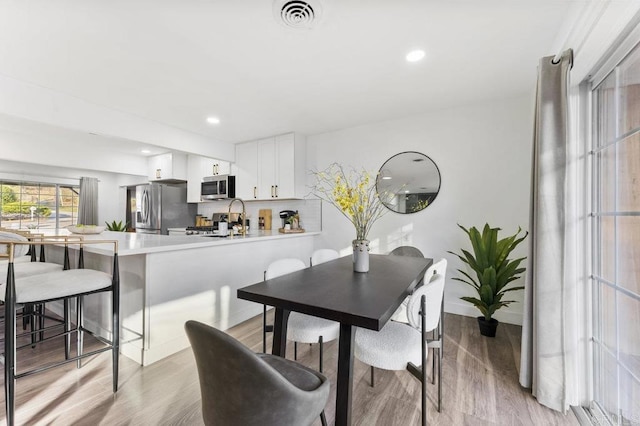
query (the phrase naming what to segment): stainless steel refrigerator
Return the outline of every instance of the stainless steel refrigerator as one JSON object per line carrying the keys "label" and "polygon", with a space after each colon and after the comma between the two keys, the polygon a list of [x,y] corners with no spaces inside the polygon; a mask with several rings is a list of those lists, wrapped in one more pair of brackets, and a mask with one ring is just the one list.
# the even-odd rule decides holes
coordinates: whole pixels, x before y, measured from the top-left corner
{"label": "stainless steel refrigerator", "polygon": [[187,204],[187,192],[186,185],[171,185],[156,183],[136,186],[135,191],[135,207],[131,209],[135,216],[135,227],[137,233],[168,234],[168,228],[180,228],[194,225],[197,208],[197,204]]}

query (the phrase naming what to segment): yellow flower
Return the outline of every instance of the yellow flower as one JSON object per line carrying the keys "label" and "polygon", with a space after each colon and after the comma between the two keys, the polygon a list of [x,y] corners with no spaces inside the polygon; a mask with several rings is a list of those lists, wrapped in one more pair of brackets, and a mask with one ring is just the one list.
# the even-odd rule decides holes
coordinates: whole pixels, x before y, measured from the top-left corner
{"label": "yellow flower", "polygon": [[314,173],[316,180],[313,192],[320,198],[338,208],[352,223],[356,230],[356,239],[365,239],[373,223],[386,211],[379,195],[372,184],[371,174],[366,171],[359,172],[352,170],[347,174],[341,165],[334,163],[323,171]]}

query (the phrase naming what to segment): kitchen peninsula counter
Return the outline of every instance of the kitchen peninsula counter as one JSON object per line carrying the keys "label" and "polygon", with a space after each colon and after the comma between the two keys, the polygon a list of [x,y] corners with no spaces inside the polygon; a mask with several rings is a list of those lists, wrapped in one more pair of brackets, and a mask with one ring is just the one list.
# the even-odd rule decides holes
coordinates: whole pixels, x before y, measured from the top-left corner
{"label": "kitchen peninsula counter", "polygon": [[[83,234],[84,240],[117,240],[119,244],[119,257],[124,256],[195,249],[205,247],[263,242],[295,238],[302,238],[317,235],[321,232],[288,233],[284,234],[276,231],[257,231],[251,232],[245,236],[237,235],[230,237],[205,236],[191,235],[187,236],[144,234],[106,231],[100,234]],[[103,249],[98,246],[87,246],[86,251],[110,255],[112,250]],[[68,235],[67,231],[63,231],[59,234]]]}
{"label": "kitchen peninsula counter", "polygon": [[[282,234],[276,231],[255,231],[246,237],[220,238],[197,236],[174,236],[112,232],[107,231],[97,235],[84,235],[86,240],[117,240],[119,244],[121,295],[122,354],[142,364],[147,365],[188,347],[189,343],[183,328],[187,320],[197,320],[225,330],[262,312],[262,306],[236,298],[236,289],[261,281],[268,264],[281,258],[294,257],[303,260],[307,265],[314,246],[314,239],[320,232]],[[109,294],[96,294],[85,297],[85,326],[110,338]],[[86,267],[112,272],[112,251],[106,246],[86,246],[84,257]],[[47,246],[48,259],[62,264],[63,248]],[[77,265],[78,251],[70,244],[72,265]],[[62,308],[54,305],[53,310]]]}

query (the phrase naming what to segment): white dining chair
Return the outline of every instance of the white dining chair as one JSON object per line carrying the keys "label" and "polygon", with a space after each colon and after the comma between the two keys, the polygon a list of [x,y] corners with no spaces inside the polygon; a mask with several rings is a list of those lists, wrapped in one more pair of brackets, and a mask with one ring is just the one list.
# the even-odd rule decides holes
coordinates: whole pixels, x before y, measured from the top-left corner
{"label": "white dining chair", "polygon": [[[438,401],[437,405],[439,413],[441,406],[441,384],[442,374],[441,367],[444,354],[444,297],[443,295],[440,310],[440,319],[437,327],[432,331],[432,335],[428,340],[428,348],[432,350],[433,354],[432,361],[432,383],[435,383],[436,377],[436,373],[438,378]],[[438,274],[442,275],[446,285],[447,260],[442,258],[430,266],[426,272],[423,281],[429,280],[433,275]],[[411,296],[409,296],[392,316],[390,320],[407,324],[408,322],[406,305]]]}
{"label": "white dining chair", "polygon": [[[297,312],[291,312],[287,324],[287,339],[294,341],[294,360],[297,360],[297,343],[319,343],[319,371],[323,372],[323,344],[327,341],[336,340],[339,336],[340,326],[337,322],[304,314]],[[274,278],[306,268],[303,262],[298,259],[289,258],[276,261],[269,265],[264,275],[266,280]],[[263,324],[266,324],[266,315],[263,319]],[[263,339],[266,343],[266,334],[264,334]],[[266,350],[266,344],[262,347]]]}
{"label": "white dining chair", "polygon": [[313,252],[310,258],[310,266],[318,265],[329,261],[334,260],[340,257],[338,251],[331,249],[318,249]]}
{"label": "white dining chair", "polygon": [[[285,258],[273,262],[269,264],[263,274],[263,279],[266,280],[274,278],[303,269],[307,266],[302,261],[296,258]],[[273,332],[273,324],[267,324],[267,306],[263,304],[263,353],[266,353],[266,336],[267,332]]]}
{"label": "white dining chair", "polygon": [[[413,293],[407,305],[407,312],[408,324],[390,321],[379,331],[360,328],[356,329],[354,356],[364,363],[374,367],[389,370],[407,370],[422,382],[422,424],[426,425],[426,366],[428,355],[428,332],[437,328],[440,318],[441,301],[443,297],[444,287],[444,276],[435,273],[430,280]],[[372,373],[372,387],[374,382]]]}
{"label": "white dining chair", "polygon": [[[392,250],[388,255],[397,256],[404,256],[411,257],[424,258],[423,253],[418,249],[412,246],[399,246]],[[390,319],[401,322],[407,323],[406,314],[406,306],[410,297],[410,295],[404,299],[402,303],[394,313]],[[433,275],[433,269],[430,267],[425,274],[425,277],[429,277]],[[416,287],[416,288],[422,285],[424,281],[424,278]]]}

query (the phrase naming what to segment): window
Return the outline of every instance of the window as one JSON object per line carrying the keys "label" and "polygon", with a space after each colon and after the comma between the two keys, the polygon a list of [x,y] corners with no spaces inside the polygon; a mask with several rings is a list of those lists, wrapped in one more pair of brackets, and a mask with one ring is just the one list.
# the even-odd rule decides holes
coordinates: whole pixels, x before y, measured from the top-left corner
{"label": "window", "polygon": [[66,185],[31,182],[20,182],[0,181],[0,226],[8,228],[26,228],[49,229],[61,228],[77,223],[78,198],[79,187]]}
{"label": "window", "polygon": [[593,183],[592,204],[592,274],[591,279],[594,314],[594,401],[598,408],[612,423],[617,425],[640,424],[640,47],[636,46],[593,91],[594,136],[591,154]]}

